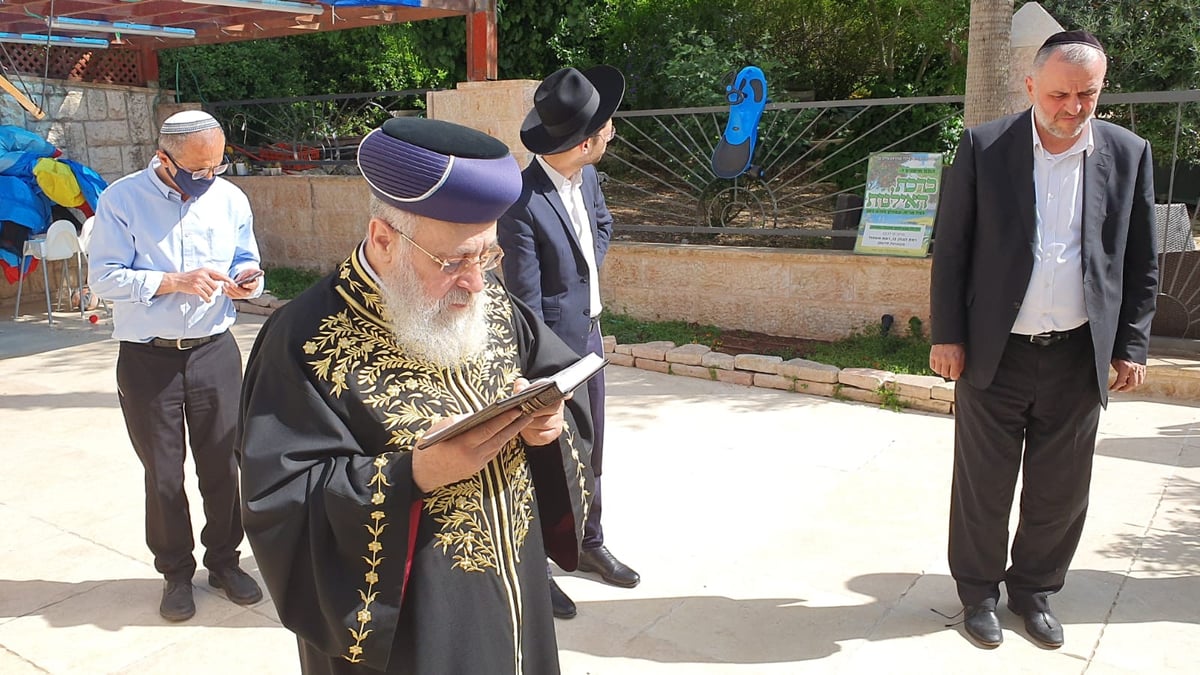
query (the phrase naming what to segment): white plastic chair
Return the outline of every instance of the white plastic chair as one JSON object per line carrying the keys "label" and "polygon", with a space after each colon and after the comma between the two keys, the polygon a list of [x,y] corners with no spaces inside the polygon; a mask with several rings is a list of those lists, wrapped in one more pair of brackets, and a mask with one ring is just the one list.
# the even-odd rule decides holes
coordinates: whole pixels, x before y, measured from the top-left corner
{"label": "white plastic chair", "polygon": [[[47,268],[49,262],[56,260],[66,260],[74,256],[77,262],[79,294],[82,299],[83,274],[82,257],[82,249],[73,223],[67,220],[58,220],[51,224],[44,237],[34,237],[27,240],[24,245],[14,319],[20,316],[20,302],[24,276],[26,271],[25,264],[25,256],[31,256],[41,260],[45,285],[45,294],[47,306],[47,317],[49,324],[53,325],[53,313],[50,296],[50,282]],[[80,317],[85,316],[81,301]]]}

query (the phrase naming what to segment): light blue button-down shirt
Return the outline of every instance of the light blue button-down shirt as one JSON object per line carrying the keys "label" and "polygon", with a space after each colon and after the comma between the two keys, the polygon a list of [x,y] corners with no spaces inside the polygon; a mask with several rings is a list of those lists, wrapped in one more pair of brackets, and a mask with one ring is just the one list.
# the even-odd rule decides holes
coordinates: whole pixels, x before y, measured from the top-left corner
{"label": "light blue button-down shirt", "polygon": [[[248,198],[237,186],[219,177],[203,196],[184,201],[179,193],[162,181],[154,171],[161,163],[155,157],[148,168],[118,180],[102,193],[96,210],[88,252],[90,290],[113,303],[114,339],[144,343],[155,337],[170,338],[195,338],[218,334],[228,329],[235,321],[236,311],[232,300],[219,288],[207,304],[200,296],[186,293],[156,294],[165,274],[208,268],[235,278],[244,270],[260,268],[260,257],[252,229],[253,219]],[[260,282],[256,295],[264,287]]]}

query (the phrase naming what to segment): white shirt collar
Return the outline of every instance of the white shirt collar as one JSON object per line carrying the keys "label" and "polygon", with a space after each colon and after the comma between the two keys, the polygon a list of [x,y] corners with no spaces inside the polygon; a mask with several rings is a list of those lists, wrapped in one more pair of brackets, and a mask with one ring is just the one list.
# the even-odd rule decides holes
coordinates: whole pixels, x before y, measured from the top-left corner
{"label": "white shirt collar", "polygon": [[576,172],[575,176],[568,178],[560,173],[545,160],[543,156],[537,154],[536,159],[542,167],[548,177],[557,189],[561,190],[578,187],[582,184],[582,171]]}
{"label": "white shirt collar", "polygon": [[363,269],[380,290],[383,288],[383,283],[380,277],[370,264],[365,253],[366,241],[363,240],[356,251],[356,255]]}
{"label": "white shirt collar", "polygon": [[182,202],[182,194],[177,190],[166,183],[157,173],[157,169],[163,165],[156,155],[151,158],[146,171],[149,179],[154,186],[164,197],[169,199],[173,198]]}

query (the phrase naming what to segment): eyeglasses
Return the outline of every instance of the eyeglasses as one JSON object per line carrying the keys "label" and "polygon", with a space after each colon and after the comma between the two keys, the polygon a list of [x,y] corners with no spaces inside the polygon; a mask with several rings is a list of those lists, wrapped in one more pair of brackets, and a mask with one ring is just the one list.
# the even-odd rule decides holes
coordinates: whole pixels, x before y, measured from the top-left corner
{"label": "eyeglasses", "polygon": [[394,231],[409,242],[416,248],[440,266],[442,273],[451,276],[462,273],[468,269],[470,265],[478,264],[481,272],[489,271],[498,267],[503,256],[503,249],[495,247],[486,251],[481,255],[476,257],[465,257],[450,259],[444,259],[431,253],[419,245],[410,237],[389,224]]}
{"label": "eyeglasses", "polygon": [[602,130],[593,136],[597,138],[601,138],[606,141],[610,141],[614,139],[616,134],[615,122],[610,126],[606,132]]}
{"label": "eyeglasses", "polygon": [[207,178],[211,175],[214,176],[223,174],[229,169],[230,163],[226,162],[213,167],[196,170],[188,169],[184,167],[166,150],[162,148],[162,151],[175,165],[180,170],[190,173],[192,178],[196,180],[202,180]]}

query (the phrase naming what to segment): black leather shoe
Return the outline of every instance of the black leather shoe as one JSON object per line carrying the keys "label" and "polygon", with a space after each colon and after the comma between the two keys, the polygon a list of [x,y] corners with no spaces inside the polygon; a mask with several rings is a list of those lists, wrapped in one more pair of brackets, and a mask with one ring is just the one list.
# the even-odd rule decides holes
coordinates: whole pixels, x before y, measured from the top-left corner
{"label": "black leather shoe", "polygon": [[237,566],[228,568],[209,571],[209,584],[215,588],[224,590],[229,600],[240,605],[250,605],[259,602],[263,597],[262,591],[255,580]]}
{"label": "black leather shoe", "polygon": [[184,621],[193,617],[196,611],[193,596],[191,580],[185,581],[166,581],[165,583],[159,610],[160,614],[164,619],[175,622]]}
{"label": "black leather shoe", "polygon": [[619,587],[630,588],[637,586],[641,579],[638,573],[614,557],[604,546],[593,549],[584,549],[580,555],[578,565],[579,571],[597,573],[605,582]]}
{"label": "black leather shoe", "polygon": [[1022,617],[1027,634],[1037,643],[1041,646],[1050,649],[1056,649],[1062,646],[1064,642],[1064,635],[1062,625],[1052,613],[1048,605],[1043,609],[1032,607],[1023,611],[1009,599],[1008,606],[1009,610]]}
{"label": "black leather shoe", "polygon": [[964,607],[964,628],[967,635],[974,643],[983,648],[990,649],[997,647],[1002,643],[1003,637],[999,621],[994,608],[990,603],[980,605],[970,605]]}
{"label": "black leather shoe", "polygon": [[555,618],[564,619],[569,619],[575,617],[577,613],[577,609],[575,603],[562,591],[553,578],[548,580],[552,604],[553,614]]}

